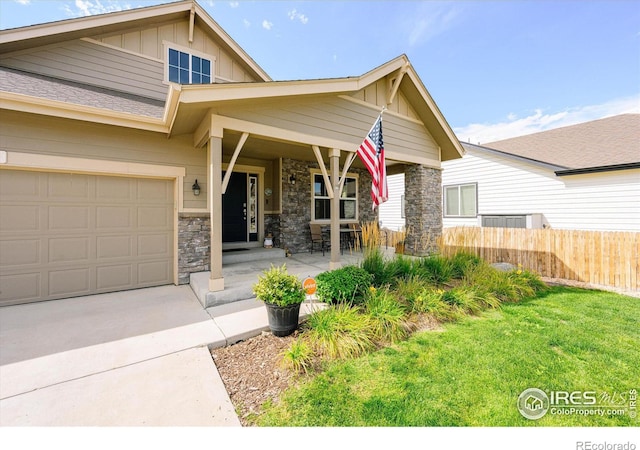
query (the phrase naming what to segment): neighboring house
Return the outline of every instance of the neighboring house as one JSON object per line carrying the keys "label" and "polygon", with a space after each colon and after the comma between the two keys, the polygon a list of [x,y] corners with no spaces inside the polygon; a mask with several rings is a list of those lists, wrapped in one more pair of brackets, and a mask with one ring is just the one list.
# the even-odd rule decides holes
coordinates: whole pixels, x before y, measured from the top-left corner
{"label": "neighboring house", "polygon": [[482,146],[463,143],[466,153],[462,159],[443,163],[443,227],[462,226],[488,226],[530,228],[548,227],[562,229],[615,231],[640,231],[640,114],[626,114],[491,143]]}
{"label": "neighboring house", "polygon": [[[0,306],[159,285],[189,283],[189,273],[211,270],[209,289],[223,290],[222,253],[225,248],[261,246],[265,235],[271,232],[280,246],[294,253],[309,251],[309,222],[332,224],[333,238],[339,238],[338,223],[378,221],[370,199],[371,177],[353,155],[384,106],[384,117],[384,140],[389,171],[406,173],[407,200],[412,206],[405,216],[408,224],[419,224],[434,235],[441,233],[441,161],[459,158],[463,149],[404,54],[360,76],[325,80],[273,81],[195,1],[182,2],[0,31]],[[340,265],[339,249],[332,247],[330,268]]]}
{"label": "neighboring house", "polygon": [[405,212],[404,189],[405,178],[403,173],[387,176],[389,195],[388,201],[379,206],[379,224],[381,228],[385,228],[394,231],[400,231],[405,229]]}

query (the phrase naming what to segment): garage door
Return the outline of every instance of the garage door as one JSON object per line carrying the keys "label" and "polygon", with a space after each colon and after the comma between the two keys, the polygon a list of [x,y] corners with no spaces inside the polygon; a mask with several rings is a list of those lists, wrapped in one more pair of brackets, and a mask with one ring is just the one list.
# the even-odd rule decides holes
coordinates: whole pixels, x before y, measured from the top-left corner
{"label": "garage door", "polygon": [[0,170],[0,305],[24,303],[167,284],[173,283],[173,182],[169,180],[143,179],[79,174]]}

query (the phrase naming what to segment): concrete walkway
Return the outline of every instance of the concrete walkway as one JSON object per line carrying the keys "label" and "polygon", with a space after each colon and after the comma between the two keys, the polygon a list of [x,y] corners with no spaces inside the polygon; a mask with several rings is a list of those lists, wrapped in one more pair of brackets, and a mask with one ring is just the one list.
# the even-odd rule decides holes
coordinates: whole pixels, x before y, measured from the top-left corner
{"label": "concrete walkway", "polygon": [[[225,346],[255,336],[268,329],[266,310],[261,302],[249,297],[205,309],[190,286],[165,286],[0,308],[0,426],[241,426],[209,351],[210,348]],[[300,258],[226,266],[225,284],[243,293],[255,281],[259,272],[273,264],[280,265],[284,262],[301,278],[327,270],[328,259],[304,254]],[[307,315],[311,305],[303,304],[300,315]]]}

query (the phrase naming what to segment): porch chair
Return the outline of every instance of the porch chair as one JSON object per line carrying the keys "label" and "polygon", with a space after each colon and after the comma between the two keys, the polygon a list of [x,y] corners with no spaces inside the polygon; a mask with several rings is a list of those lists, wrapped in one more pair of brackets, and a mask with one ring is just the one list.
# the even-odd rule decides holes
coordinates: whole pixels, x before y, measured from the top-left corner
{"label": "porch chair", "polygon": [[314,248],[317,245],[319,245],[322,251],[323,256],[325,256],[325,250],[330,249],[330,241],[325,236],[320,225],[316,224],[310,224],[311,240],[311,249],[310,253],[313,254]]}

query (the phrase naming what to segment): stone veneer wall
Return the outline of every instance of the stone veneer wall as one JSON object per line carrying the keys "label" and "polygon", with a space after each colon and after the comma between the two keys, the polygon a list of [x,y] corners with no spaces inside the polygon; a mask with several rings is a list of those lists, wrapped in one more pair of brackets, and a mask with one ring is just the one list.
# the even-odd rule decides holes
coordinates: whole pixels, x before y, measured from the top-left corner
{"label": "stone veneer wall", "polygon": [[264,218],[265,236],[266,237],[268,233],[272,233],[274,247],[281,248],[281,242],[280,219],[280,214],[265,214]]}
{"label": "stone veneer wall", "polygon": [[437,239],[442,235],[442,181],[441,170],[418,165],[410,165],[405,168],[405,204],[411,206],[405,208],[406,227],[408,231],[405,241],[405,252],[416,255],[424,255],[437,251]]}
{"label": "stone veneer wall", "polygon": [[[308,252],[310,247],[310,236],[309,223],[311,219],[311,168],[319,169],[318,163],[288,159],[283,159],[282,171],[283,175],[282,186],[282,213],[280,217],[280,230],[279,243],[281,248],[286,248],[292,253]],[[377,210],[372,212],[372,203],[370,195],[371,185],[371,178],[366,169],[350,169],[349,173],[357,173],[359,177],[358,189],[359,201],[358,222],[363,223],[378,221]],[[296,185],[291,185],[288,179],[291,175],[295,175]]]}
{"label": "stone veneer wall", "polygon": [[211,232],[210,218],[208,213],[181,213],[179,217],[178,230],[178,266],[179,284],[188,284],[190,273],[206,271],[210,271],[210,230]]}

